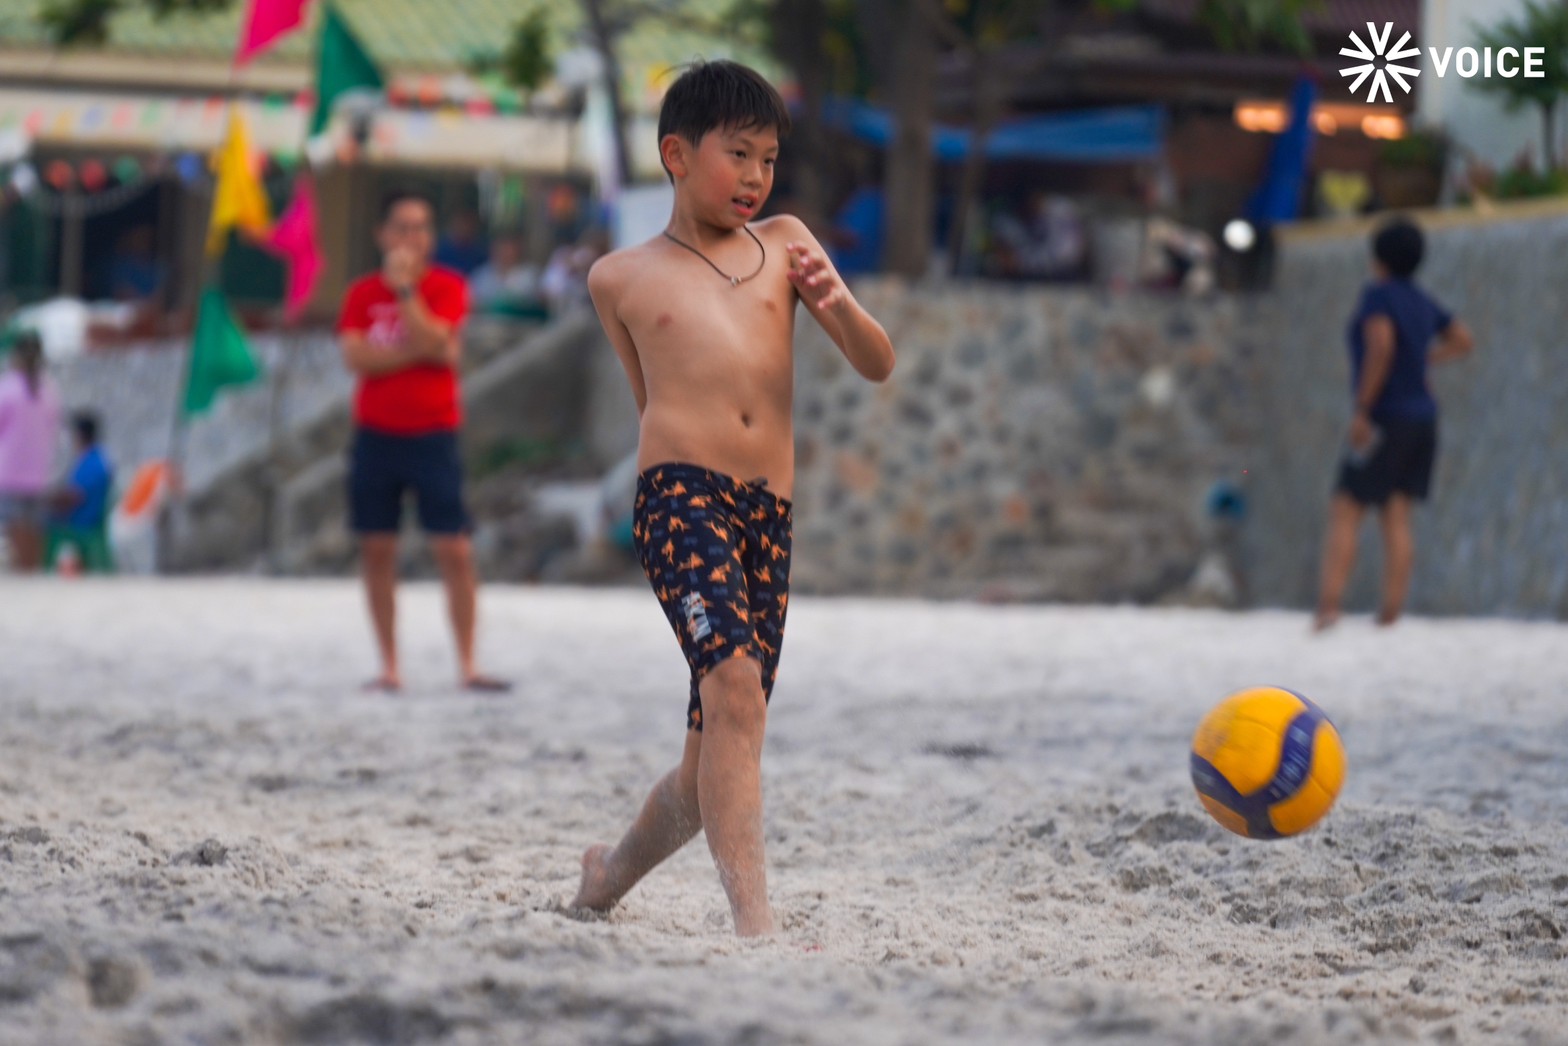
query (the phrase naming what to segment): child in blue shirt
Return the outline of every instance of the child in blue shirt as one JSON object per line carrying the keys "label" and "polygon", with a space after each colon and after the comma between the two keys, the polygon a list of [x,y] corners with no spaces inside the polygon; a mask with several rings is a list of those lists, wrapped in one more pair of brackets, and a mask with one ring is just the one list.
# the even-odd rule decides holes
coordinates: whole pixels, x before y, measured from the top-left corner
{"label": "child in blue shirt", "polygon": [[105,573],[112,571],[112,559],[107,538],[107,524],[113,480],[113,467],[99,440],[99,418],[91,412],[81,412],[74,415],[71,422],[77,448],[77,456],[65,484],[53,496],[54,515],[50,522],[47,561],[57,567],[59,555],[67,544],[75,547],[83,569]]}
{"label": "child in blue shirt", "polygon": [[1427,381],[1428,365],[1463,357],[1475,348],[1470,330],[1412,280],[1425,252],[1422,230],[1406,219],[1394,219],[1379,229],[1372,238],[1373,280],[1364,290],[1348,331],[1354,409],[1334,491],[1325,545],[1315,629],[1326,629],[1338,621],[1342,596],[1355,560],[1358,529],[1367,507],[1378,509],[1384,545],[1382,595],[1377,621],[1391,626],[1401,615],[1415,558],[1410,524],[1413,503],[1427,498],[1436,455],[1438,406]]}

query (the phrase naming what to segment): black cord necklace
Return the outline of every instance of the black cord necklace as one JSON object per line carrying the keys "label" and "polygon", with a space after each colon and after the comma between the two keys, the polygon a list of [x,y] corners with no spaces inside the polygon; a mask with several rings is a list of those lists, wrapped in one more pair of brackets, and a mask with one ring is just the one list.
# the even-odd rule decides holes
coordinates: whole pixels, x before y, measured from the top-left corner
{"label": "black cord necklace", "polygon": [[712,268],[728,281],[732,287],[738,287],[742,283],[750,280],[759,274],[766,265],[766,249],[748,226],[740,227],[756,242],[762,253],[762,258],[756,270],[745,276],[734,276],[726,273],[715,264],[702,252],[674,236],[668,230],[664,230],[663,235],[675,243],[700,257]]}

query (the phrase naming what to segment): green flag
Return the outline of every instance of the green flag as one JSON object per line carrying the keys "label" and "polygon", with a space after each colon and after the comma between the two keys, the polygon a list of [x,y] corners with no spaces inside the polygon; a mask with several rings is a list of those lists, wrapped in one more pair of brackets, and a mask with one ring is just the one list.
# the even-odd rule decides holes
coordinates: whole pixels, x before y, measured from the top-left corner
{"label": "green flag", "polygon": [[380,72],[331,3],[325,5],[318,44],[315,109],[310,124],[309,135],[313,137],[321,133],[329,122],[335,102],[347,92],[364,89],[379,91],[384,85]]}
{"label": "green flag", "polygon": [[261,368],[252,355],[243,333],[230,311],[220,287],[211,286],[204,291],[200,299],[181,412],[182,417],[189,418],[207,411],[214,401],[219,390],[225,386],[247,384],[261,377]]}

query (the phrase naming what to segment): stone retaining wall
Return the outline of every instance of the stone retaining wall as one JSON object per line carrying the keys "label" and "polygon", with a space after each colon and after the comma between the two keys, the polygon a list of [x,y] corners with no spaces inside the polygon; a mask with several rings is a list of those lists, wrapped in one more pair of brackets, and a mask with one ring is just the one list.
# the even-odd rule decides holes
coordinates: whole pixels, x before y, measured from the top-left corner
{"label": "stone retaining wall", "polygon": [[858,285],[859,299],[886,324],[899,353],[895,375],[880,387],[861,380],[812,320],[801,314],[797,377],[796,583],[802,590],[1089,601],[1150,601],[1181,596],[1207,553],[1224,551],[1224,539],[1208,518],[1207,499],[1217,482],[1238,479],[1257,426],[1247,398],[1253,342],[1245,330],[1248,303],[974,284],[911,288],[893,280]]}

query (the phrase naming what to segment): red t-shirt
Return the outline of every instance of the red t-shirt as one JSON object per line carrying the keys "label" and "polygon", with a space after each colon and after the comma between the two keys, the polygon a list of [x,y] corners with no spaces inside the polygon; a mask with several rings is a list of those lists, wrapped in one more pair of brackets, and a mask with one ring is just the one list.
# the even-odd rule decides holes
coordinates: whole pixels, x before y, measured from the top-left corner
{"label": "red t-shirt", "polygon": [[[461,422],[461,406],[455,369],[430,362],[360,379],[355,399],[354,420],[359,426],[395,435],[414,435],[457,429]],[[355,281],[346,294],[337,329],[339,333],[363,333],[371,347],[391,352],[404,340],[404,325],[396,294],[377,272]],[[430,314],[460,329],[468,311],[468,291],[463,276],[450,270],[431,266],[421,280],[416,291]]]}

